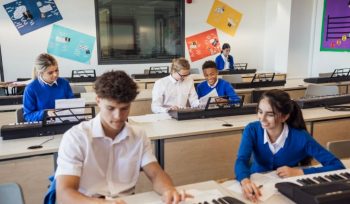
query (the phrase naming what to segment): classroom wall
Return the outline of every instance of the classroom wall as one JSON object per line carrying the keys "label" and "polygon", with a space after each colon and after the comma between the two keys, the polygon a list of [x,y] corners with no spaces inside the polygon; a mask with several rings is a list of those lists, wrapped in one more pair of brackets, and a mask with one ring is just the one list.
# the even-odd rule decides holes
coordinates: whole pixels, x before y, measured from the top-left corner
{"label": "classroom wall", "polygon": [[[221,0],[244,14],[241,23],[234,37],[230,36],[219,30],[218,34],[221,43],[226,42],[231,44],[233,54],[236,62],[248,62],[250,68],[258,68],[258,71],[268,71],[285,72],[295,77],[305,77],[333,70],[333,66],[347,66],[350,60],[348,53],[330,52],[319,52],[320,35],[323,7],[323,0],[311,0],[307,1],[299,0]],[[46,52],[47,44],[51,32],[52,24],[27,34],[20,36],[18,32],[10,20],[3,7],[0,10],[0,23],[1,27],[0,40],[5,77],[5,81],[14,80],[19,77],[30,77],[34,59],[39,53]],[[63,17],[57,24],[91,35],[96,37],[94,0],[80,0],[70,1],[56,0],[57,5]],[[85,64],[58,57],[61,76],[69,76],[72,69],[96,68],[98,75],[108,70],[115,69],[121,69],[130,74],[135,73],[142,73],[146,67],[160,65],[166,65],[170,63],[155,64],[98,65],[97,60],[96,43],[90,64]],[[185,37],[209,30],[213,27],[205,22],[214,0],[193,0],[192,4],[185,4]],[[216,58],[212,56],[192,63],[192,67],[200,67],[204,61]],[[2,4],[8,3],[13,0],[3,0]],[[185,57],[190,58],[186,48]],[[302,30],[303,34],[298,34],[297,30]]]}
{"label": "classroom wall", "polygon": [[321,36],[322,20],[324,4],[324,0],[316,0],[315,28],[314,39],[312,62],[310,71],[310,75],[314,76],[318,76],[318,73],[331,72],[336,68],[350,68],[350,52],[334,52],[324,51],[320,52]]}

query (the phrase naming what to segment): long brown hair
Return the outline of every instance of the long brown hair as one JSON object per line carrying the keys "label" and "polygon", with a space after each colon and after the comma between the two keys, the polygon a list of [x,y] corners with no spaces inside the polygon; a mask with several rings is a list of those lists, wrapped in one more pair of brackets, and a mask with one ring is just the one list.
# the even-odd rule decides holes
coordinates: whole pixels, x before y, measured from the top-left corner
{"label": "long brown hair", "polygon": [[295,101],[291,100],[291,99],[288,93],[284,91],[276,89],[272,89],[274,90],[270,90],[263,93],[259,101],[259,104],[261,100],[266,98],[269,102],[272,108],[275,113],[280,113],[284,115],[288,115],[289,113],[289,117],[286,121],[287,124],[293,128],[306,130],[306,126],[301,110],[299,106]]}

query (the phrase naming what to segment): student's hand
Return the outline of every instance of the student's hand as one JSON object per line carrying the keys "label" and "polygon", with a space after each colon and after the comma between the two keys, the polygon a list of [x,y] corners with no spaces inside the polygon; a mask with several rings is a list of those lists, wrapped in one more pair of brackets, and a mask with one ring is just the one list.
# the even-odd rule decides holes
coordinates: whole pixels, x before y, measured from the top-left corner
{"label": "student's hand", "polygon": [[193,196],[189,194],[186,194],[184,190],[181,190],[179,193],[175,188],[164,192],[162,196],[162,200],[167,204],[177,204],[182,201],[183,201],[187,198],[193,198]]}
{"label": "student's hand", "polygon": [[180,108],[177,106],[172,106],[168,108],[169,111],[174,110],[178,110]]}
{"label": "student's hand", "polygon": [[246,178],[241,181],[242,191],[244,195],[244,197],[253,202],[257,202],[260,196],[262,195],[259,188],[248,178]]}
{"label": "student's hand", "polygon": [[281,166],[283,167],[279,167],[276,171],[277,175],[282,178],[297,176],[304,175],[304,173],[302,169],[298,168],[293,168],[286,166]]}
{"label": "student's hand", "polygon": [[55,116],[55,110],[48,110],[47,113],[48,116],[53,117]]}

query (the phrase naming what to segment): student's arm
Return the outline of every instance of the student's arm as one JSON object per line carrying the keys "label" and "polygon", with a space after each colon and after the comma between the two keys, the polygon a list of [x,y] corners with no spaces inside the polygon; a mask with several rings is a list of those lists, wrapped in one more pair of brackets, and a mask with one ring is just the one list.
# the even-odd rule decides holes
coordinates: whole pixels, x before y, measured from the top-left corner
{"label": "student's arm", "polygon": [[232,55],[229,55],[228,59],[229,63],[229,69],[232,69],[233,71],[234,67],[234,59]]}
{"label": "student's arm", "polygon": [[343,169],[345,168],[341,161],[323,147],[313,138],[307,134],[306,152],[308,155],[314,158],[323,165],[321,166],[323,167],[312,167],[303,169],[304,174],[307,174],[316,173],[329,171]]}
{"label": "student's arm", "polygon": [[197,93],[194,87],[194,83],[192,79],[190,80],[192,81],[191,84],[192,84],[189,92],[189,97],[188,99],[191,107],[197,107],[201,104],[199,102]]}
{"label": "student's arm", "polygon": [[239,103],[241,99],[240,98],[236,93],[232,86],[229,82],[226,82],[225,85],[225,95],[229,96],[230,101],[234,102],[235,103]]}
{"label": "student's arm", "polygon": [[29,122],[34,121],[42,121],[44,117],[45,113],[45,110],[37,110],[37,97],[35,96],[35,92],[31,86],[27,86],[25,89],[23,97],[23,116],[25,120],[25,121]]}
{"label": "student's arm", "polygon": [[215,60],[216,66],[217,64],[217,69],[220,70],[222,70],[224,67],[224,62],[221,55],[218,55]]}
{"label": "student's arm", "polygon": [[180,194],[177,190],[176,190],[170,178],[161,168],[157,162],[152,162],[143,167],[144,172],[151,181],[153,185],[153,189],[162,196],[162,199],[165,203],[170,204],[176,204],[180,202],[181,201],[185,200],[186,196],[186,195],[183,190]]}
{"label": "student's arm", "polygon": [[168,108],[164,107],[163,108],[164,102],[164,91],[160,83],[160,81],[156,81],[152,90],[152,101],[151,108],[153,113],[164,113],[168,112]]}
{"label": "student's arm", "polygon": [[109,201],[103,199],[87,197],[78,191],[79,187],[80,178],[78,176],[62,175],[61,175],[56,177],[56,191],[57,199],[56,203],[64,203],[85,204],[125,204],[125,202],[121,200]]}
{"label": "student's arm", "polygon": [[65,86],[66,92],[65,90],[66,96],[67,99],[74,98],[74,94],[68,81],[67,80]]}

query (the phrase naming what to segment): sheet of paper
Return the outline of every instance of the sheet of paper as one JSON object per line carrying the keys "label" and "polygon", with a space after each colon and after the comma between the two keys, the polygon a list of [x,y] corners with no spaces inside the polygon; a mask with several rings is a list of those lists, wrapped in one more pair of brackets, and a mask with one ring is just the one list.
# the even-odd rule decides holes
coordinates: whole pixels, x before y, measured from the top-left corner
{"label": "sheet of paper", "polygon": [[[271,172],[265,174],[257,173],[251,175],[251,179],[257,186],[262,185],[260,189],[262,195],[260,198],[261,201],[265,201],[278,192],[276,188],[274,187],[276,182],[281,182],[281,178],[277,177],[275,170]],[[226,188],[238,194],[242,194],[242,189],[240,183],[237,181],[235,181]]]}
{"label": "sheet of paper", "polygon": [[[65,121],[65,120],[72,121],[78,121],[78,119],[81,119],[85,117],[83,116],[79,116],[78,118],[74,116],[70,116],[73,115],[80,114],[84,114],[85,108],[85,99],[81,98],[74,98],[72,99],[63,99],[55,100],[55,112],[58,117],[56,118],[56,122]],[[56,110],[58,109],[68,109],[70,110]],[[77,108],[79,109],[70,109],[71,108]],[[80,107],[84,107],[82,108],[78,108]],[[65,116],[67,117],[62,117]]]}
{"label": "sheet of paper", "polygon": [[[204,201],[206,201],[210,203],[214,199],[216,199],[224,196],[220,191],[216,189],[203,191],[195,189],[189,189],[191,190],[186,190],[186,194],[187,193],[195,197],[193,198],[189,198],[184,201],[180,202],[180,204],[193,204],[204,203]],[[152,202],[148,202],[145,204],[163,204],[165,203],[160,200],[158,201]]]}
{"label": "sheet of paper", "polygon": [[167,113],[162,113],[158,114],[148,114],[144,115],[136,116],[129,117],[129,120],[133,122],[140,123],[148,123],[160,121],[167,120],[171,119],[171,116]]}
{"label": "sheet of paper", "polygon": [[218,95],[217,91],[215,90],[217,89],[214,89],[206,95],[202,97],[199,99],[200,103],[201,108],[202,107],[205,107],[208,101],[209,97],[217,97]]}

